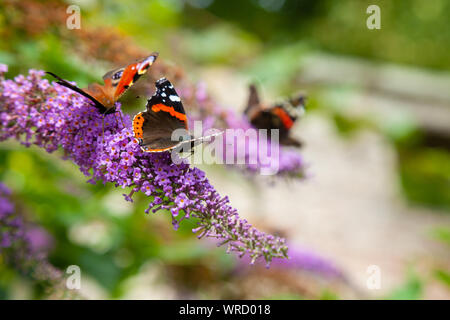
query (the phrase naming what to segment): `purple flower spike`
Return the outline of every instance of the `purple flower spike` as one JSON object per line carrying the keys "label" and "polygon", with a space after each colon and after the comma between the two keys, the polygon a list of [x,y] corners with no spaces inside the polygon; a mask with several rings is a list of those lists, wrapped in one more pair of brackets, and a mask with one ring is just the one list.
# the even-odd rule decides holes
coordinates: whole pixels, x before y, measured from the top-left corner
{"label": "purple flower spike", "polygon": [[4,64],[0,64],[0,74],[2,74],[8,72],[8,66]]}
{"label": "purple flower spike", "polygon": [[[345,279],[344,273],[330,260],[323,257],[310,249],[303,247],[297,246],[290,244],[290,259],[273,259],[271,266],[273,268],[280,269],[303,270],[312,272],[334,278],[340,278]],[[238,269],[247,269],[248,263],[258,265],[264,265],[264,261],[260,259],[253,261],[248,258],[243,258],[245,259],[239,260]]]}
{"label": "purple flower spike", "polygon": [[20,220],[17,219],[14,214],[14,207],[13,203],[9,200],[10,191],[4,184],[0,183],[0,254],[3,249],[11,247],[16,240],[20,239],[20,234],[24,232],[21,229],[22,224]]}
{"label": "purple flower spike", "polygon": [[56,268],[47,261],[48,254],[53,245],[53,238],[42,228],[32,224],[25,220],[22,212],[17,212],[9,198],[11,191],[0,182],[0,257],[2,262],[13,267],[20,272],[32,277],[36,281],[46,286],[49,294],[57,293],[66,296],[66,280],[62,271]]}
{"label": "purple flower spike", "polygon": [[[146,212],[155,212],[161,209],[171,210],[173,227],[177,229],[181,221],[186,218],[197,218],[197,226],[194,230],[199,238],[206,237],[214,238],[227,247],[227,252],[235,252],[240,256],[248,254],[253,261],[262,256],[268,264],[274,258],[287,258],[287,248],[284,239],[270,236],[255,229],[239,216],[236,210],[231,207],[227,197],[221,197],[207,179],[204,172],[185,163],[173,164],[169,153],[146,153],[142,151],[134,137],[129,116],[123,114],[118,103],[117,113],[106,115],[104,119],[104,132],[102,128],[103,116],[82,96],[64,87],[41,78],[44,72],[31,70],[28,76],[19,76],[12,80],[0,80],[0,141],[12,138],[16,139],[26,146],[36,145],[51,153],[62,146],[66,158],[78,165],[81,172],[89,177],[89,182],[99,181],[112,183],[117,187],[133,189],[125,198],[131,202],[134,193],[140,192],[154,198]],[[124,128],[120,119],[124,119]]]}

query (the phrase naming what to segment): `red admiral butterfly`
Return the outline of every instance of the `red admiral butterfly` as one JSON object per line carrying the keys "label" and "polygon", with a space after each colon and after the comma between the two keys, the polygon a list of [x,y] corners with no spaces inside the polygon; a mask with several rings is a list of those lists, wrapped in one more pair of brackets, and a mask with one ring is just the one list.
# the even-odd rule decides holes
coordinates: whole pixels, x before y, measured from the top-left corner
{"label": "red admiral butterfly", "polygon": [[301,147],[301,142],[289,136],[289,133],[296,120],[304,113],[304,104],[305,98],[302,94],[297,97],[281,103],[277,103],[271,107],[267,107],[261,104],[257,90],[253,84],[249,88],[250,92],[247,106],[244,112],[253,126],[259,129],[278,129],[280,136],[280,144],[290,146]]}
{"label": "red admiral butterfly", "polygon": [[90,84],[87,89],[81,89],[73,85],[51,72],[46,72],[54,77],[58,80],[57,83],[66,87],[90,99],[101,114],[109,114],[115,112],[114,106],[116,102],[128,88],[132,86],[142,75],[146,73],[149,67],[154,63],[158,56],[158,53],[154,52],[149,56],[139,61],[122,68],[116,69],[108,72],[103,76],[104,86],[97,83]]}
{"label": "red admiral butterfly", "polygon": [[[155,82],[156,92],[148,101],[146,106],[146,110],[135,115],[133,119],[133,132],[143,151],[148,152],[162,152],[174,149],[181,149],[186,146],[189,146],[190,150],[195,146],[214,136],[221,134],[222,132],[198,138],[194,138],[188,134],[188,124],[186,114],[181,100],[170,81],[165,78],[162,78]],[[172,141],[172,133],[178,129],[185,129],[186,134],[177,141]]]}

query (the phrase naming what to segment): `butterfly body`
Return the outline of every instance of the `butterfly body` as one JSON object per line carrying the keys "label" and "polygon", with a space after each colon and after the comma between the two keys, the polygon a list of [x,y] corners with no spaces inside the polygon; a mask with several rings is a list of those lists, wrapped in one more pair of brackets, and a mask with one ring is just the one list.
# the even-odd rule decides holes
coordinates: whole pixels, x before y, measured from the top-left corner
{"label": "butterfly body", "polygon": [[[188,133],[188,123],[185,111],[181,100],[170,81],[163,77],[155,83],[156,91],[154,95],[148,100],[145,111],[136,114],[133,120],[133,132],[143,151],[148,152],[163,152],[181,148],[190,149],[214,135],[199,138],[195,138]],[[179,130],[177,133],[177,140],[173,140],[173,132]]]}
{"label": "butterfly body", "polygon": [[128,88],[132,86],[142,75],[146,73],[150,66],[154,63],[158,56],[156,52],[139,61],[126,66],[127,67],[120,68],[107,72],[103,77],[104,84],[102,85],[95,83],[89,84],[87,88],[81,89],[63,79],[51,72],[46,72],[58,80],[57,83],[66,87],[84,96],[90,100],[101,114],[106,114],[115,113],[115,108],[114,107],[116,102]]}

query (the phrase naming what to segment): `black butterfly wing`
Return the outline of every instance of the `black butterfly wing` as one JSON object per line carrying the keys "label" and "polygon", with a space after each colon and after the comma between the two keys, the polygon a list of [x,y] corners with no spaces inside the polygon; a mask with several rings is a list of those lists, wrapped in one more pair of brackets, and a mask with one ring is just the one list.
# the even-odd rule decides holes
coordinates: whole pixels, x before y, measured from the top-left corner
{"label": "black butterfly wing", "polygon": [[172,134],[174,130],[181,129],[185,129],[185,122],[171,116],[168,112],[162,111],[158,111],[156,112],[151,109],[147,111],[138,113],[133,120],[133,129],[135,137],[138,139],[140,145],[144,150],[153,152],[169,150],[173,148],[179,144],[179,141],[172,141]]}
{"label": "black butterfly wing", "polygon": [[275,129],[279,129],[281,125],[280,121],[269,111],[271,110],[261,110],[254,114],[254,115],[250,120],[250,122],[255,128],[260,129],[268,129],[266,130]]}
{"label": "black butterfly wing", "polygon": [[253,84],[252,83],[249,87],[249,96],[248,105],[255,105],[260,104],[260,100],[258,92],[256,86]]}
{"label": "black butterfly wing", "polygon": [[298,94],[298,95],[290,99],[289,100],[289,101],[293,107],[298,107],[303,108],[305,107],[305,103],[307,99],[307,97],[306,96],[302,94]]}
{"label": "black butterfly wing", "polygon": [[300,148],[303,146],[303,142],[299,140],[288,135],[280,135],[280,144],[287,146],[290,146]]}
{"label": "black butterfly wing", "polygon": [[169,108],[173,108],[173,112],[175,112],[183,118],[186,114],[182,103],[180,98],[171,82],[165,78],[162,78],[155,82],[156,90],[155,94],[150,98],[147,105],[147,109],[155,105],[162,104],[169,107]]}
{"label": "black butterfly wing", "polygon": [[248,116],[246,117],[252,118],[261,108],[259,95],[256,86],[252,83],[249,87],[249,96],[246,108],[243,113]]}
{"label": "black butterfly wing", "polygon": [[[186,132],[188,128],[186,115],[181,101],[172,84],[167,79],[163,78],[156,82],[156,92],[148,101],[146,111],[138,113],[133,120],[133,130],[135,135],[144,151],[153,152],[159,152],[169,150],[179,145],[181,141],[190,139],[190,135]],[[172,133],[179,128],[185,130],[181,140],[177,141],[172,141]]]}

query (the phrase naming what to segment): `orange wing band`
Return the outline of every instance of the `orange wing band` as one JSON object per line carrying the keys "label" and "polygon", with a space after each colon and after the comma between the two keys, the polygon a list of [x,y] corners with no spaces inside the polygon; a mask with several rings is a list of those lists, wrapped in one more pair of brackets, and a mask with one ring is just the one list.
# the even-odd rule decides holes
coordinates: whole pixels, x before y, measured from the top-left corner
{"label": "orange wing band", "polygon": [[277,107],[273,109],[273,113],[277,115],[281,120],[284,126],[288,129],[289,129],[293,126],[294,122],[293,121],[289,116],[282,108]]}
{"label": "orange wing band", "polygon": [[141,111],[141,113],[136,114],[134,118],[133,119],[133,130],[135,137],[135,138],[142,139],[143,137],[143,131],[142,126],[143,128],[144,119]]}
{"label": "orange wing band", "polygon": [[170,115],[175,117],[182,121],[186,122],[187,118],[185,114],[175,111],[173,107],[170,107],[163,104],[157,104],[152,106],[152,111],[157,112],[162,111],[170,113]]}
{"label": "orange wing band", "polygon": [[175,148],[177,146],[172,146],[174,147],[170,147],[162,149],[150,149],[152,148],[143,149],[144,152],[162,152],[170,150]]}

